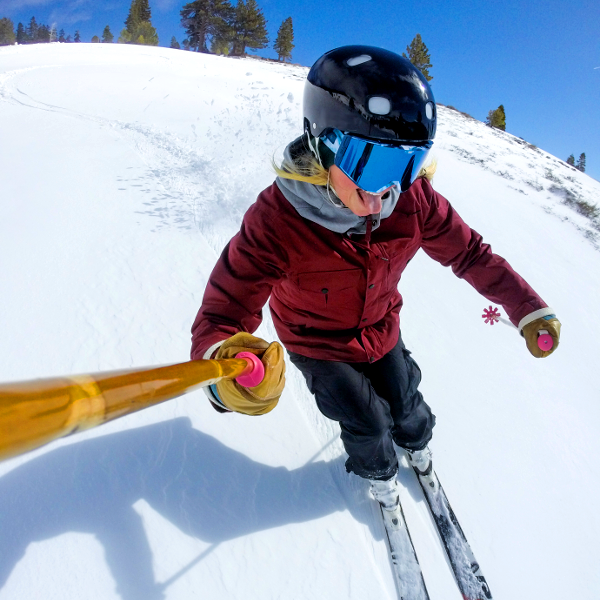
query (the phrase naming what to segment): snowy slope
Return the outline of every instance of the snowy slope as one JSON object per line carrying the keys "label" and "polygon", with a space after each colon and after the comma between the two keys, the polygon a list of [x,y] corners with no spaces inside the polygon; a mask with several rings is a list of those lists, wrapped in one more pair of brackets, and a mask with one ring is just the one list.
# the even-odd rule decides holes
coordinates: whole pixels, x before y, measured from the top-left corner
{"label": "snowy slope", "polygon": [[[272,182],[271,161],[299,131],[304,69],[248,59],[238,60],[165,49],[114,45],[54,45],[0,48],[0,290],[0,381],[176,362],[188,359],[190,328],[213,264],[258,192]],[[344,456],[335,425],[320,416],[297,371],[289,364],[288,384],[277,410],[260,418],[216,414],[198,392],[0,464],[0,600],[31,598],[136,600],[206,598],[364,599],[396,597],[380,525],[364,481],[343,472]],[[497,599],[596,599],[600,594],[597,563],[600,520],[597,509],[600,411],[600,393],[594,378],[600,329],[595,311],[600,287],[600,260],[593,222],[573,209],[600,201],[600,184],[523,141],[440,106],[435,187],[450,199],[461,215],[555,308],[564,326],[560,350],[547,360],[534,360],[511,328],[484,326],[480,314],[489,303],[451,273],[419,252],[403,277],[402,336],[423,370],[422,391],[439,419],[432,445],[438,472]],[[460,599],[416,485],[405,464],[400,475],[406,487],[402,497],[432,600]],[[275,338],[267,311],[258,335]]]}

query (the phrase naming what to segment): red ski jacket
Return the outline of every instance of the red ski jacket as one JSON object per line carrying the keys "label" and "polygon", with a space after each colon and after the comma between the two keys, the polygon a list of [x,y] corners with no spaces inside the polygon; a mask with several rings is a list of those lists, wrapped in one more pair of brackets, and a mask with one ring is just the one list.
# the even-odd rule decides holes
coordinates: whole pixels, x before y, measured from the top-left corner
{"label": "red ski jacket", "polygon": [[226,246],[209,279],[201,307],[192,328],[192,359],[200,359],[212,345],[240,331],[254,332],[262,321],[262,309],[268,299],[273,321],[281,342],[289,350],[312,358],[350,362],[374,362],[394,348],[399,336],[399,314],[402,304],[398,284],[402,273],[419,248],[469,283],[490,302],[502,305],[515,326],[526,315],[547,305],[504,259],[493,253],[478,233],[468,227],[445,198],[435,191],[427,179],[419,178],[399,199],[394,211],[373,232],[368,222],[366,234],[353,236],[337,233],[300,216],[275,184],[263,191],[245,215],[239,232]]}

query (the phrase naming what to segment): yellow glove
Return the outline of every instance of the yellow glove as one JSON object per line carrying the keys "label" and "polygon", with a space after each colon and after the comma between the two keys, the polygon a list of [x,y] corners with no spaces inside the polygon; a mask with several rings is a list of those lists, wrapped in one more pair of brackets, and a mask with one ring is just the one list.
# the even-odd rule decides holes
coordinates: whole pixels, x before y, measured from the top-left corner
{"label": "yellow glove", "polygon": [[[534,357],[539,358],[545,358],[555,351],[559,344],[561,325],[560,321],[552,314],[551,318],[543,317],[536,319],[522,327],[522,334],[526,341],[527,348]],[[539,332],[547,333],[552,337],[553,345],[551,349],[546,351],[539,348],[538,343]]]}
{"label": "yellow glove", "polygon": [[258,386],[251,388],[243,387],[233,380],[223,379],[216,384],[217,392],[220,400],[229,410],[249,415],[261,415],[269,412],[277,405],[285,384],[285,365],[283,347],[277,342],[269,343],[248,333],[240,332],[225,341],[219,348],[215,357],[216,359],[233,358],[240,352],[247,351],[260,357],[265,369],[265,375],[263,380]]}

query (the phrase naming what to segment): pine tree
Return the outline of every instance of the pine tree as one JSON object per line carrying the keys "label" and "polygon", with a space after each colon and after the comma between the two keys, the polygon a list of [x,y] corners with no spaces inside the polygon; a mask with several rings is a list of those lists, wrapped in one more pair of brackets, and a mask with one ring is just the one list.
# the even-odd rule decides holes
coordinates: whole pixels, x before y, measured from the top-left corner
{"label": "pine tree", "polygon": [[53,34],[51,29],[46,25],[38,24],[34,16],[32,17],[29,24],[25,29],[20,22],[17,30],[17,34],[16,38],[18,43],[47,43],[53,40]]}
{"label": "pine tree", "polygon": [[230,5],[229,15],[227,19],[223,18],[216,20],[212,29],[211,46],[210,50],[213,54],[224,55],[230,55],[233,45],[234,32],[233,25],[235,18],[235,9]]}
{"label": "pine tree", "polygon": [[246,47],[255,50],[267,47],[269,41],[267,36],[266,25],[267,21],[259,8],[255,0],[247,0],[245,4],[243,0],[238,0],[233,27],[233,50],[232,54],[236,56],[244,56]]}
{"label": "pine tree", "polygon": [[156,30],[148,20],[139,24],[136,31],[137,39],[134,40],[134,43],[144,45],[158,46],[159,40]]}
{"label": "pine tree", "polygon": [[410,45],[406,49],[409,54],[403,53],[403,57],[407,58],[416,68],[420,70],[428,82],[434,78],[429,75],[429,68],[433,68],[430,62],[430,56],[426,46],[422,40],[421,35],[417,33]]}
{"label": "pine tree", "polygon": [[109,24],[108,26],[107,24],[103,31],[102,40],[103,43],[112,43],[114,39],[114,36],[110,30]]}
{"label": "pine tree", "polygon": [[495,110],[490,110],[486,120],[486,124],[492,127],[505,131],[506,127],[506,118],[505,111],[503,105],[501,105]]}
{"label": "pine tree", "polygon": [[273,46],[274,50],[278,53],[278,60],[280,61],[291,60],[291,53],[293,48],[295,47],[293,43],[294,36],[292,18],[288,17],[281,25],[278,31],[278,34]]}
{"label": "pine tree", "polygon": [[174,35],[171,40],[170,47],[170,48],[175,49],[180,49],[180,45],[177,41]]}
{"label": "pine tree", "polygon": [[182,43],[183,43],[183,49],[187,51],[191,50],[190,49],[190,43],[188,39],[184,39]]}
{"label": "pine tree", "polygon": [[35,17],[32,17],[26,31],[29,43],[34,43],[38,41],[38,31],[39,27],[36,21]]}
{"label": "pine tree", "polygon": [[81,42],[80,34],[79,30],[76,30],[75,33],[74,38],[74,42],[79,43]]}
{"label": "pine tree", "polygon": [[566,163],[574,167],[575,163],[575,159],[573,154],[571,154],[567,159]]}
{"label": "pine tree", "polygon": [[91,43],[100,43],[100,38],[96,35],[94,35],[91,40]]}
{"label": "pine tree", "polygon": [[45,25],[39,25],[37,32],[37,43],[49,43],[51,40],[51,32],[49,27]]}
{"label": "pine tree", "polygon": [[149,0],[138,0],[138,11],[140,22],[151,22],[151,10],[149,4]]}
{"label": "pine tree", "polygon": [[586,157],[585,153],[582,153],[579,158],[576,168],[582,172],[585,172],[586,164]]}
{"label": "pine tree", "polygon": [[132,0],[129,13],[125,23],[127,31],[131,34],[132,38],[136,32],[137,25],[142,22],[151,22],[151,12],[148,0]]}
{"label": "pine tree", "polygon": [[503,131],[507,130],[506,129],[506,117],[505,110],[503,105],[500,105],[497,110],[497,123],[498,121],[497,127]]}
{"label": "pine tree", "polygon": [[64,29],[59,30],[59,34],[58,41],[63,43],[66,42],[65,34]]}
{"label": "pine tree", "polygon": [[226,56],[230,54],[232,44],[231,41],[231,36],[229,33],[229,29],[225,35],[213,35],[211,41],[210,52],[217,55],[221,55]]}
{"label": "pine tree", "polygon": [[2,18],[0,21],[0,46],[7,45],[11,45],[15,43],[16,38],[14,30],[14,24],[10,19],[6,18]]}
{"label": "pine tree", "polygon": [[148,0],[132,0],[129,13],[125,22],[126,28],[122,30],[118,42],[121,43],[130,43],[146,45],[158,45],[159,40],[156,30],[151,24],[151,12]]}
{"label": "pine tree", "polygon": [[16,40],[18,44],[23,44],[27,43],[28,40],[26,31],[22,23],[20,21],[18,24],[16,35]]}
{"label": "pine tree", "polygon": [[229,24],[234,18],[234,9],[228,0],[196,0],[185,5],[180,12],[181,18],[181,24],[187,34],[189,47],[200,52],[208,52],[207,42],[209,37],[224,39],[230,39],[230,28]]}

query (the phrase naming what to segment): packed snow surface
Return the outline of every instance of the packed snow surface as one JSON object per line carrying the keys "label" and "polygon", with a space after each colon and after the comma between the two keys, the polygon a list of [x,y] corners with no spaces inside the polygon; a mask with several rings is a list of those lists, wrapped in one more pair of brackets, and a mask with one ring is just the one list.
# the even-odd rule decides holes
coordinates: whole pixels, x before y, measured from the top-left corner
{"label": "packed snow surface", "polygon": [[[187,361],[191,327],[212,266],[257,194],[274,180],[270,163],[301,130],[301,98],[307,69],[249,59],[234,59],[167,49],[103,44],[58,44],[0,48],[0,292],[0,382]],[[288,363],[288,382],[279,407],[268,415],[254,418],[216,413],[199,391],[0,464],[0,600],[35,598],[68,600],[307,599],[393,599],[397,597],[378,512],[363,480],[346,474],[338,427],[320,415],[298,372]],[[423,372],[422,392],[439,419],[431,445],[436,469],[496,599],[595,600],[600,596],[599,538],[600,389],[598,385],[600,261],[593,222],[575,209],[600,201],[600,184],[549,154],[447,108],[440,107],[434,185],[555,310],[564,326],[559,350],[547,360],[533,359],[513,327],[484,325],[481,310],[490,304],[451,272],[419,252],[403,276],[402,334]],[[460,599],[417,482],[403,459],[400,472],[404,508],[432,600]],[[276,339],[267,310],[259,336]]]}

